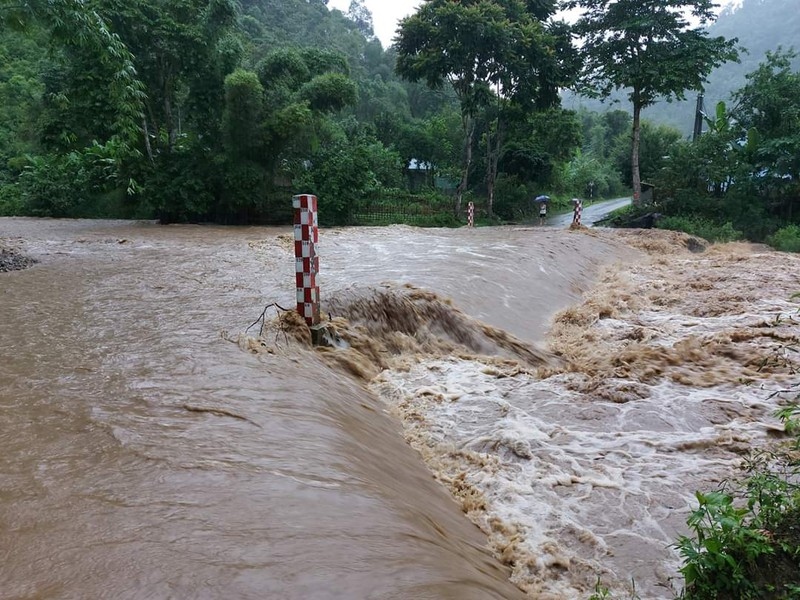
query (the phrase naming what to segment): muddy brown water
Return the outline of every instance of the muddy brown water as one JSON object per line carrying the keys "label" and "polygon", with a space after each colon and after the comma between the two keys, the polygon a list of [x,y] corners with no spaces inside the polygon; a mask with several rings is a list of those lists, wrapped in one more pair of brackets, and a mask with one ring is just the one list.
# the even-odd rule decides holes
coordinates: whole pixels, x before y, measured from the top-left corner
{"label": "muddy brown water", "polygon": [[[403,440],[398,423],[365,387],[306,352],[252,355],[225,338],[245,329],[267,302],[293,303],[293,262],[287,241],[290,229],[159,226],[150,223],[0,219],[0,238],[42,262],[30,269],[0,275],[0,598],[519,598],[523,594],[508,581],[508,571],[486,552],[486,540]],[[323,294],[390,281],[419,285],[451,299],[467,313],[529,341],[542,340],[552,314],[576,299],[588,286],[598,267],[626,253],[609,242],[564,232],[526,229],[428,230],[394,227],[321,231]]]}

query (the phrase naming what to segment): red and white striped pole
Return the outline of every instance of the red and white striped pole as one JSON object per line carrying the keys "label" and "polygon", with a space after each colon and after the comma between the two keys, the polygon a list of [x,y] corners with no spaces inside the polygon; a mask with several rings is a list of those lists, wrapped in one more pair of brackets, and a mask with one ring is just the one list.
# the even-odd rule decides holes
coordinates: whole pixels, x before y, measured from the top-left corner
{"label": "red and white striped pole", "polygon": [[473,203],[472,201],[468,203],[468,227],[473,228],[474,226],[474,201]]}
{"label": "red and white striped pole", "polygon": [[316,276],[319,271],[319,259],[316,252],[316,246],[318,242],[318,230],[317,197],[313,195],[303,195],[293,196],[295,244],[296,278],[297,296],[297,310],[309,326],[319,325],[320,315],[319,288],[316,282]]}
{"label": "red and white striped pole", "polygon": [[573,224],[581,225],[582,205],[582,200],[575,198],[573,199],[574,207]]}

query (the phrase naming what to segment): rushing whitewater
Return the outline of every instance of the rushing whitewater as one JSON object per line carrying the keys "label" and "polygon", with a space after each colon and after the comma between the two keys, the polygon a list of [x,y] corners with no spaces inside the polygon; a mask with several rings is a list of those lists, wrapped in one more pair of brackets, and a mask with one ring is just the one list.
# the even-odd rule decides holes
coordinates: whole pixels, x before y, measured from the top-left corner
{"label": "rushing whitewater", "polygon": [[278,313],[261,332],[245,330],[269,303],[290,307],[294,298],[291,232],[280,228],[161,227],[146,223],[0,219],[0,244],[40,261],[30,269],[0,274],[0,550],[0,597],[407,598],[586,598],[597,577],[619,589],[633,579],[643,597],[668,597],[678,561],[669,544],[681,533],[694,490],[712,487],[731,475],[741,454],[782,434],[770,414],[783,397],[770,394],[793,376],[789,347],[798,336],[791,293],[800,289],[795,258],[737,244],[691,255],[679,236],[514,228],[424,230],[402,227],[321,231],[323,309],[342,342],[339,348],[313,349],[293,313]]}
{"label": "rushing whitewater", "polygon": [[461,501],[466,513],[489,534],[494,553],[513,568],[513,580],[535,598],[587,598],[598,578],[626,598],[635,589],[644,598],[673,598],[679,591],[678,558],[671,545],[682,532],[696,490],[712,490],[732,475],[742,456],[781,437],[782,430],[772,415],[780,405],[796,396],[790,385],[797,382],[798,304],[789,298],[800,286],[798,258],[742,245],[717,246],[704,255],[692,256],[667,234],[646,232],[632,243],[654,244],[659,258],[608,270],[600,283],[582,302],[558,314],[548,344],[562,364],[530,372],[513,363],[501,366],[482,358],[442,357],[383,372],[371,384],[405,422],[406,436],[440,478]]}

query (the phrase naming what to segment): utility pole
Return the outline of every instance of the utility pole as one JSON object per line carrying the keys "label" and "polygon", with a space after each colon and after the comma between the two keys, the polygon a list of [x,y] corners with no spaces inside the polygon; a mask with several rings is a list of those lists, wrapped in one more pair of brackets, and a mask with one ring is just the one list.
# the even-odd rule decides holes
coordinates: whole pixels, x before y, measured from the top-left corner
{"label": "utility pole", "polygon": [[695,116],[693,135],[693,141],[697,141],[702,134],[703,118],[705,116],[704,107],[704,97],[703,93],[699,93],[697,99],[696,111]]}

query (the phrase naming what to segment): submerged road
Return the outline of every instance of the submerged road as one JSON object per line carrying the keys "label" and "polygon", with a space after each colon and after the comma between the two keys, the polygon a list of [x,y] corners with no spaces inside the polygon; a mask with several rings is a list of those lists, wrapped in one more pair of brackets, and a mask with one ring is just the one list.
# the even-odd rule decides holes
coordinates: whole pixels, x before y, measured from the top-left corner
{"label": "submerged road", "polygon": [[[631,198],[625,197],[606,201],[596,202],[590,205],[584,205],[582,215],[582,224],[590,227],[607,216],[611,213],[630,204]],[[572,211],[564,214],[555,215],[547,220],[547,226],[563,227],[567,227],[572,223],[573,215]]]}

